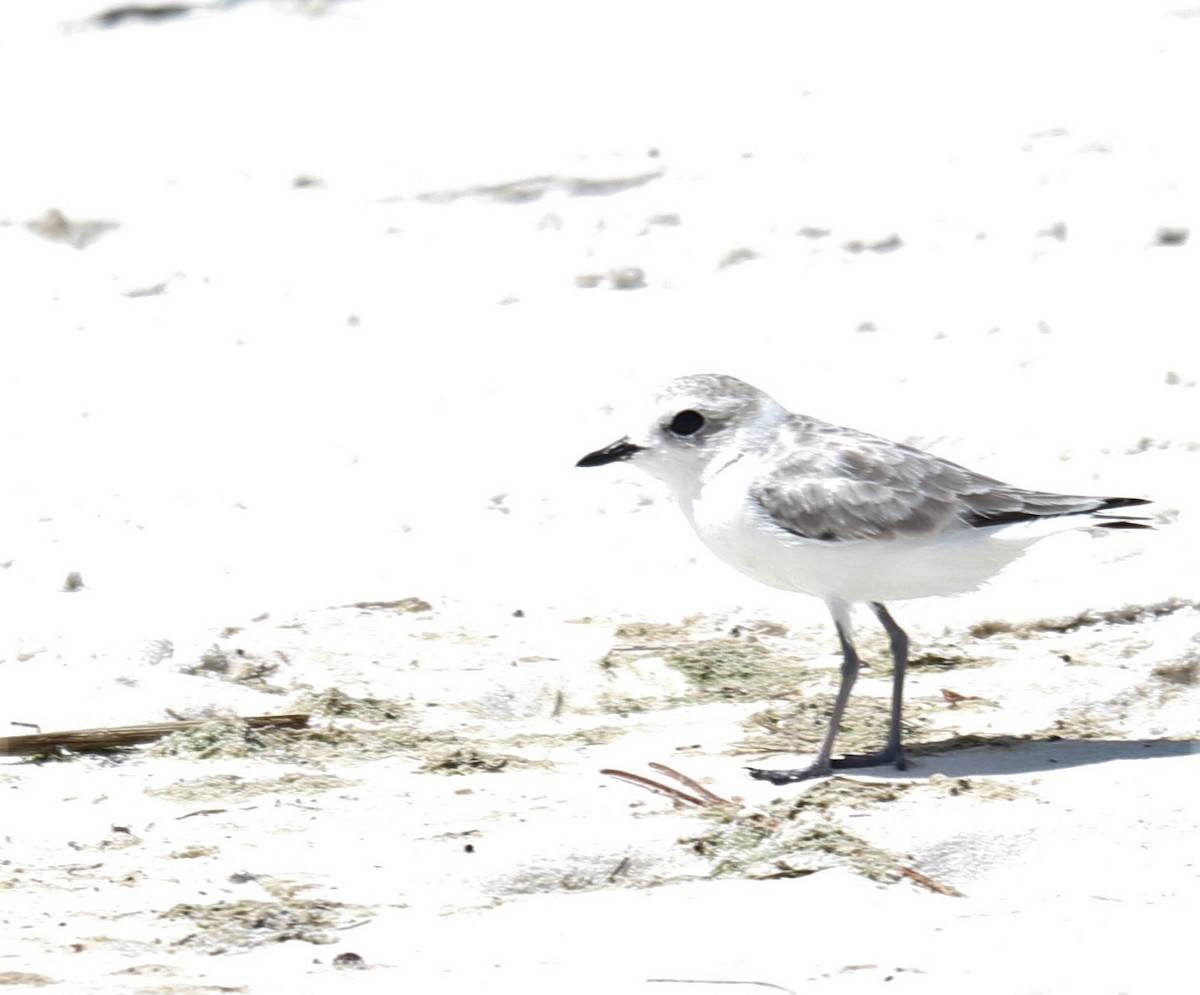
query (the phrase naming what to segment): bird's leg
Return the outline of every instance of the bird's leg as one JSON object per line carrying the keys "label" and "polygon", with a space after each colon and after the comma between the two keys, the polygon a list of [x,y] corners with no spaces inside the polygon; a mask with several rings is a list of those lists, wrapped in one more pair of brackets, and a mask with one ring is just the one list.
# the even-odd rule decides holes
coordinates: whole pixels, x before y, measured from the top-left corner
{"label": "bird's leg", "polygon": [[901,744],[901,722],[904,680],[908,656],[908,639],[906,634],[898,625],[882,603],[874,602],[870,606],[888,635],[894,664],[894,671],[890,721],[887,740],[883,750],[872,754],[849,755],[832,761],[833,768],[842,769],[893,764],[899,771],[908,768]]}
{"label": "bird's leg", "polygon": [[831,602],[829,606],[833,616],[843,656],[840,684],[827,730],[815,760],[809,767],[787,770],[770,770],[747,768],[752,778],[766,780],[778,785],[829,775],[836,767],[844,765],[844,761],[830,761],[837,732],[861,664],[851,638],[851,632],[847,605],[841,602]]}
{"label": "bird's leg", "polygon": [[885,752],[891,752],[896,769],[903,770],[907,768],[907,762],[904,756],[901,740],[901,727],[904,684],[909,651],[909,643],[907,635],[898,625],[882,603],[872,603],[872,609],[888,634],[894,665],[892,704],[888,738]]}

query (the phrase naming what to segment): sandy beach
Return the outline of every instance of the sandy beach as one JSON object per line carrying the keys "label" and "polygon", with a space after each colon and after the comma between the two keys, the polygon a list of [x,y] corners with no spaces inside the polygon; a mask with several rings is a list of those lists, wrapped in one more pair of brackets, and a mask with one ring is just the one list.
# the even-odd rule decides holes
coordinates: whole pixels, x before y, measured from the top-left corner
{"label": "sandy beach", "polygon": [[[0,554],[0,989],[93,993],[681,993],[901,991],[1161,995],[1192,990],[1191,940],[1200,903],[1200,333],[1196,280],[1200,213],[1200,7],[1123,3],[514,4],[291,0],[130,5],[51,0],[0,10],[4,153],[0,158],[0,456],[6,469]],[[911,444],[1014,484],[1053,491],[1152,497],[1152,530],[1051,537],[978,593],[891,605],[913,642],[905,730],[913,765],[781,787],[749,779],[744,766],[802,764],[815,751],[838,684],[838,645],[821,602],[756,585],[711,557],[658,484],[629,466],[576,470],[578,458],[636,428],[628,417],[653,385],[699,371],[738,375],[793,409]],[[883,742],[890,682],[886,639],[863,611],[857,640],[866,663],[838,747],[868,751]],[[193,726],[130,749],[17,752],[22,735],[172,722]],[[304,729],[249,729],[238,717],[307,714]],[[674,787],[657,793],[600,771],[619,770]]]}

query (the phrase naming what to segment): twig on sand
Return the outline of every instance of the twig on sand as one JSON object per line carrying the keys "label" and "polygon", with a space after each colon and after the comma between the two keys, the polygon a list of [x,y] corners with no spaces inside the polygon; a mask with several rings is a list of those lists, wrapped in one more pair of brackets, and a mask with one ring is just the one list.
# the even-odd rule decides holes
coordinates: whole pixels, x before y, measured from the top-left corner
{"label": "twig on sand", "polygon": [[647,765],[652,769],[668,776],[678,781],[695,792],[709,803],[716,805],[730,805],[731,801],[711,792],[695,780],[668,766],[656,762],[652,762]]}
{"label": "twig on sand", "polygon": [[900,865],[899,870],[902,875],[936,893],[956,897],[964,897],[963,893],[951,886],[940,884],[917,870]]}
{"label": "twig on sand", "polygon": [[762,987],[786,993],[790,995],[798,995],[794,990],[771,982],[749,980],[717,979],[665,978],[647,978],[647,983],[699,984],[722,985],[738,985]]}
{"label": "twig on sand", "polygon": [[208,808],[192,811],[180,816],[176,817],[177,821],[197,816],[204,816],[227,813],[228,809],[224,808]]}
{"label": "twig on sand", "polygon": [[[0,738],[0,756],[16,756],[43,753],[59,749],[74,752],[111,749],[152,742],[173,733],[196,728],[215,720],[201,719],[116,727],[66,730],[4,738]],[[308,714],[290,714],[243,717],[232,717],[230,721],[241,722],[252,728],[298,729],[307,727],[309,718]]]}
{"label": "twig on sand", "polygon": [[731,801],[713,793],[693,779],[665,765],[657,763],[649,763],[652,769],[673,779],[680,782],[696,794],[690,794],[675,787],[638,774],[614,769],[602,769],[600,773],[668,797],[679,802],[701,808],[730,805]]}

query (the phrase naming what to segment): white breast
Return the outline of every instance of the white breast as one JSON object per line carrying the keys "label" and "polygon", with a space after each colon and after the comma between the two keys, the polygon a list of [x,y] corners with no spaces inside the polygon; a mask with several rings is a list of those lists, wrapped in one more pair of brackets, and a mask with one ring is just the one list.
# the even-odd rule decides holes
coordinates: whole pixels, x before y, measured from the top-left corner
{"label": "white breast", "polygon": [[838,542],[823,542],[801,538],[777,526],[750,493],[763,468],[757,460],[747,457],[723,465],[705,480],[694,497],[680,502],[686,516],[709,549],[733,568],[768,586],[846,602],[887,601],[964,593],[978,587],[1020,556],[1038,537],[1073,525],[1064,522],[1052,530],[992,529],[960,529],[918,537]]}

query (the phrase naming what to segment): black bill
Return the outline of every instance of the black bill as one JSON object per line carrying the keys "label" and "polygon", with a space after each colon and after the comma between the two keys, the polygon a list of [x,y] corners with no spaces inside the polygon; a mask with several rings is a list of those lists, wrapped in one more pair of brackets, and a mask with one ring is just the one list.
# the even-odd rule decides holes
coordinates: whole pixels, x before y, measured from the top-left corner
{"label": "black bill", "polygon": [[644,447],[633,444],[625,437],[604,448],[588,454],[577,462],[576,467],[594,467],[628,459]]}

